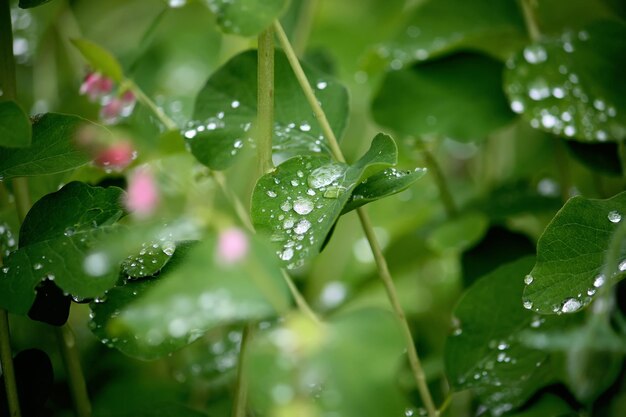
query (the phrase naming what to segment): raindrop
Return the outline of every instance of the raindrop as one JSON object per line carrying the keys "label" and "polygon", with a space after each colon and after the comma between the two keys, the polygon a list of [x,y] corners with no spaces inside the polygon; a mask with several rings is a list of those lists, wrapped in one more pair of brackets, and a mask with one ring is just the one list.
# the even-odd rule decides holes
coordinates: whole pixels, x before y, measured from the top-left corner
{"label": "raindrop", "polygon": [[524,103],[518,100],[515,100],[511,102],[511,109],[516,113],[522,113],[524,110]]}
{"label": "raindrop", "polygon": [[305,198],[300,197],[294,202],[293,206],[293,210],[297,213],[303,215],[309,214],[313,209],[314,208],[313,203],[309,200]]}
{"label": "raindrop", "polygon": [[233,100],[231,104],[231,108],[235,109],[239,107],[240,106],[240,102],[236,100]]}
{"label": "raindrop", "polygon": [[526,275],[524,279],[524,283],[527,285],[529,285],[533,282],[534,278],[529,274],[530,275]]}
{"label": "raindrop", "polygon": [[275,198],[277,195],[274,191],[270,190],[269,190],[265,193],[271,198]]}
{"label": "raindrop", "polygon": [[280,205],[281,210],[285,212],[287,212],[291,210],[292,206],[292,204],[287,200]]}
{"label": "raindrop", "polygon": [[39,270],[43,268],[43,265],[40,263],[36,263],[33,265],[33,269],[35,270]]}
{"label": "raindrop", "polygon": [[596,288],[598,288],[605,284],[605,277],[603,274],[599,274],[601,275],[596,276],[594,280],[593,285]]}
{"label": "raindrop", "polygon": [[291,260],[294,254],[294,252],[292,248],[287,248],[280,254],[280,258],[285,261],[287,261]]}
{"label": "raindrop", "polygon": [[316,85],[317,89],[322,90],[324,90],[327,86],[328,85],[327,82],[323,81],[318,81]]}
{"label": "raindrop", "polygon": [[626,260],[624,260],[620,262],[618,266],[619,271],[622,272],[626,271]]}
{"label": "raindrop", "polygon": [[308,185],[313,189],[318,189],[329,185],[344,175],[345,169],[342,165],[336,164],[328,164],[313,170],[307,179]]}
{"label": "raindrop", "polygon": [[301,124],[300,123],[299,129],[303,132],[309,132],[311,130],[311,126],[307,123],[305,122]]}
{"label": "raindrop", "polygon": [[304,219],[301,219],[296,225],[293,230],[296,234],[301,235],[305,233],[310,229],[311,225],[311,224],[308,220]]}
{"label": "raindrop", "polygon": [[564,313],[572,313],[578,311],[582,306],[582,305],[581,301],[575,298],[570,298],[565,300],[560,310]]}
{"label": "raindrop", "polygon": [[532,309],[533,305],[533,302],[529,300],[525,300],[523,303],[524,308],[529,310]]}
{"label": "raindrop", "polygon": [[543,62],[547,60],[547,53],[543,47],[539,45],[532,45],[525,48],[523,52],[524,57],[527,62],[531,64],[535,64]]}
{"label": "raindrop", "polygon": [[613,210],[608,213],[608,220],[613,223],[619,223],[621,220],[621,214],[617,211]]}

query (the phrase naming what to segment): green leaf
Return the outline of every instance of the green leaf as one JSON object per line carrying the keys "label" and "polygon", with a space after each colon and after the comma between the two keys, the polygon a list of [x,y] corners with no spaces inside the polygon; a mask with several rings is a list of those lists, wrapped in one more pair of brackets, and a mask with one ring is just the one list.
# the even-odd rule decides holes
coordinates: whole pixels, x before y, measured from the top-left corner
{"label": "green leaf", "polygon": [[485,234],[489,225],[489,220],[484,214],[477,212],[471,212],[447,221],[434,229],[428,237],[427,242],[428,246],[438,252],[455,251],[461,252],[477,243]]}
{"label": "green leaf", "polygon": [[[214,74],[210,78],[197,97],[192,125],[184,134],[194,156],[203,164],[213,169],[221,170],[230,166],[243,147],[247,147],[254,136],[252,122],[256,119],[257,107],[257,51],[247,51],[233,58]],[[277,49],[275,59],[275,79],[281,81],[276,83],[275,92],[274,158],[281,161],[293,156],[311,154],[330,154],[329,148],[320,128],[284,54]],[[340,137],[345,127],[348,114],[348,98],[346,89],[332,78],[302,63],[306,74],[316,88],[316,96],[323,106],[331,126],[336,135]]]}
{"label": "green leaf", "polygon": [[42,175],[63,172],[76,168],[89,162],[91,158],[87,151],[79,148],[76,143],[77,136],[82,132],[82,128],[97,129],[108,135],[108,132],[80,117],[53,113],[48,113],[35,120],[33,127],[32,145],[28,148],[12,149],[4,149],[0,154],[0,179],[5,180],[16,177]]}
{"label": "green leaf", "polygon": [[29,118],[17,103],[13,101],[4,101],[0,103],[0,147],[19,148],[30,146],[32,137],[32,127]]}
{"label": "green leaf", "polygon": [[20,234],[20,248],[11,254],[5,261],[0,280],[0,305],[15,314],[27,314],[35,298],[35,289],[43,279],[53,280],[62,290],[79,298],[88,298],[100,296],[115,284],[118,276],[118,270],[106,264],[106,259],[101,259],[94,255],[90,257],[86,255],[105,233],[115,227],[115,222],[126,213],[121,206],[122,190],[114,187],[106,188],[94,187],[78,182],[71,182],[58,191],[44,197],[34,204],[25,219]]}
{"label": "green leaf", "polygon": [[148,277],[157,274],[165,265],[169,261],[177,246],[173,242],[167,241],[150,241],[152,242],[143,243],[140,250],[135,254],[128,256],[122,263],[122,272],[129,278],[139,278]]}
{"label": "green leaf", "polygon": [[390,168],[366,178],[366,180],[355,187],[351,195],[342,212],[344,214],[357,208],[374,201],[396,194],[405,190],[426,174],[426,168],[417,168],[412,171],[401,171],[394,168]]}
{"label": "green leaf", "polygon": [[245,36],[255,36],[272,24],[274,20],[280,17],[289,4],[289,0],[237,0],[233,1],[223,0],[208,0],[208,6],[212,12],[216,15],[217,21],[223,31],[227,33],[235,34]]}
{"label": "green leaf", "polygon": [[507,414],[507,417],[577,417],[579,414],[575,412],[567,402],[558,396],[551,394],[545,394],[523,411]]}
{"label": "green leaf", "polygon": [[253,192],[251,209],[253,222],[257,231],[268,235],[278,248],[277,255],[284,261],[288,268],[295,268],[321,251],[327,236],[343,211],[357,185],[365,179],[386,168],[395,165],[397,157],[397,149],[392,137],[379,133],[373,140],[370,148],[366,154],[352,166],[342,163],[332,162],[327,157],[309,156],[292,158],[280,165],[273,171],[261,177],[258,181]]}
{"label": "green leaf", "polygon": [[602,0],[568,0],[565,8],[563,0],[543,0],[534,4],[536,18],[541,34],[546,35],[558,35],[567,30],[579,29],[598,20],[615,19],[616,15],[609,5],[610,1]]}
{"label": "green leaf", "polygon": [[621,245],[619,265],[612,265],[619,274],[612,277],[605,277],[605,257],[615,233],[626,211],[626,191],[611,198],[604,200],[587,199],[580,196],[570,199],[557,214],[545,230],[537,244],[537,262],[526,279],[527,285],[524,291],[524,304],[534,311],[545,314],[566,313],[577,311],[591,302],[598,288],[606,284],[612,284],[623,277],[626,264],[622,260],[626,258],[626,246]]}
{"label": "green leaf", "polygon": [[423,3],[413,11],[402,33],[393,41],[378,47],[378,54],[390,62],[393,68],[434,57],[460,50],[476,50],[485,52],[497,58],[505,59],[526,43],[527,39],[523,18],[516,0],[479,0],[470,2],[462,0],[431,0]]}
{"label": "green leaf", "polygon": [[453,312],[460,325],[448,339],[445,351],[446,372],[454,390],[472,389],[492,414],[498,415],[522,404],[530,398],[536,390],[552,382],[554,378],[547,352],[527,347],[520,336],[525,330],[556,327],[562,324],[564,317],[541,318],[524,309],[521,303],[521,296],[523,288],[523,276],[533,263],[533,257],[526,257],[497,269],[479,280],[467,291]]}
{"label": "green leaf", "polygon": [[505,96],[501,91],[502,77],[502,64],[487,57],[476,55],[462,54],[427,63],[402,70],[389,72],[385,77],[381,86],[373,101],[372,108],[374,119],[380,124],[388,127],[403,135],[419,136],[432,134],[464,141],[481,140],[492,131],[510,122],[514,115],[508,108]]}
{"label": "green leaf", "polygon": [[135,409],[131,412],[101,413],[97,411],[93,414],[97,417],[207,417],[207,415],[198,411],[196,411],[188,407],[174,403],[163,403],[158,401],[145,409]]}
{"label": "green leaf", "polygon": [[19,7],[23,9],[26,9],[36,7],[47,3],[52,0],[19,0]]}
{"label": "green leaf", "polygon": [[71,41],[80,52],[92,68],[97,71],[119,83],[123,82],[124,76],[121,65],[112,53],[95,43],[86,39],[72,39]]}
{"label": "green leaf", "polygon": [[244,320],[267,318],[287,309],[289,302],[289,295],[278,265],[265,246],[258,240],[250,238],[248,253],[244,259],[231,263],[220,261],[216,239],[211,238],[199,244],[179,243],[175,253],[159,274],[148,280],[137,280],[109,290],[104,301],[91,303],[92,313],[91,329],[103,342],[115,347],[127,355],[143,359],[153,359],[165,355],[190,344],[212,328]]}
{"label": "green leaf", "polygon": [[252,339],[248,364],[251,403],[265,415],[305,416],[314,415],[338,415],[346,417],[375,417],[395,415],[403,415],[408,405],[394,382],[404,347],[403,339],[397,322],[391,314],[382,310],[366,309],[340,315],[320,325],[300,316],[291,317],[282,326],[277,326],[257,335]]}
{"label": "green leaf", "polygon": [[505,73],[505,89],[511,103],[511,108],[522,115],[533,127],[575,140],[597,142],[623,140],[626,136],[626,86],[623,82],[623,74],[626,70],[626,63],[623,58],[626,54],[626,25],[608,21],[592,25],[578,32],[565,32],[558,38],[549,38],[529,46],[508,61]]}

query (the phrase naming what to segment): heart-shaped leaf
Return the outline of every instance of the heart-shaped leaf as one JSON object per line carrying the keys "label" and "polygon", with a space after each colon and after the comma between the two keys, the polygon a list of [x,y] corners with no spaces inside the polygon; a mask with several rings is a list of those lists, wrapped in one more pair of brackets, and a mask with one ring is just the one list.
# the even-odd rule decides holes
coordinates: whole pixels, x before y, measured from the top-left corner
{"label": "heart-shaped leaf", "polygon": [[425,168],[417,168],[411,171],[402,171],[392,167],[367,178],[354,189],[341,214],[346,213],[371,202],[396,194],[405,190],[418,180],[424,176],[427,172]]}
{"label": "heart-shaped leaf", "polygon": [[522,404],[532,396],[535,391],[552,382],[555,378],[547,352],[527,347],[523,342],[524,331],[559,327],[563,325],[565,317],[540,317],[524,309],[521,303],[524,273],[532,266],[534,259],[530,256],[498,268],[476,282],[465,294],[454,311],[454,315],[459,322],[459,326],[448,340],[445,350],[446,371],[450,382],[455,390],[472,389],[493,415],[499,415]]}
{"label": "heart-shaped leaf", "polygon": [[31,144],[32,134],[32,127],[27,115],[15,101],[4,101],[0,103],[0,147],[19,148],[27,147]]}
{"label": "heart-shaped leaf", "polygon": [[622,79],[626,69],[626,64],[623,59],[626,54],[626,26],[616,22],[602,22],[590,26],[578,32],[564,32],[561,37],[546,39],[528,46],[507,62],[507,69],[505,73],[505,89],[510,101],[511,108],[522,115],[535,128],[580,141],[618,141],[626,138],[626,86]]}
{"label": "heart-shaped leaf", "polygon": [[394,382],[405,345],[397,322],[389,312],[375,309],[362,309],[340,315],[321,325],[299,316],[289,318],[283,325],[275,327],[255,336],[250,346],[248,364],[251,402],[266,415],[304,416],[315,415],[338,415],[348,417],[375,417],[408,414],[408,402],[401,394]]}
{"label": "heart-shaped leaf", "polygon": [[580,309],[592,301],[598,288],[606,284],[612,284],[625,276],[626,264],[626,248],[623,244],[620,251],[619,265],[614,265],[618,275],[611,277],[605,277],[606,254],[615,233],[626,212],[626,191],[609,199],[603,200],[588,199],[578,196],[570,199],[556,215],[543,233],[537,244],[537,263],[526,278],[527,285],[524,291],[524,306],[542,314],[570,313]]}
{"label": "heart-shaped leaf", "polygon": [[[32,127],[33,131],[31,146],[27,148],[11,149],[3,149],[0,153],[0,178],[5,180],[16,177],[42,175],[63,172],[85,164],[92,159],[87,151],[78,147],[76,143],[80,133],[92,129],[103,130],[103,135],[108,135],[108,132],[80,117],[60,114],[48,113],[36,119]],[[90,129],[81,130],[86,127]]]}
{"label": "heart-shaped leaf", "polygon": [[397,148],[392,138],[383,134],[378,134],[373,140],[370,148],[364,156],[352,166],[342,163],[332,162],[329,158],[318,156],[307,156],[292,158],[280,165],[273,171],[261,177],[256,184],[252,198],[252,219],[256,229],[265,234],[277,245],[279,258],[291,269],[300,266],[308,259],[320,252],[329,233],[346,206],[356,186],[365,179],[386,168],[395,165],[397,158]]}
{"label": "heart-shaped leaf", "polygon": [[423,3],[414,10],[407,21],[405,29],[395,40],[378,48],[378,54],[390,62],[393,69],[399,69],[400,66],[423,60],[461,49],[482,51],[499,58],[504,59],[523,46],[527,39],[523,18],[516,0],[480,0],[469,2],[462,0],[430,0]]}
{"label": "heart-shaped leaf", "polygon": [[207,0],[208,8],[216,15],[217,22],[224,32],[245,36],[255,36],[273,23],[285,10],[289,2],[288,0],[236,0],[232,1],[224,0]]}
{"label": "heart-shaped leaf", "polygon": [[123,81],[124,77],[123,71],[121,65],[112,53],[95,43],[86,39],[71,39],[74,46],[78,49],[85,59],[93,69],[93,70],[101,73],[119,83]]}
{"label": "heart-shaped leaf", "polygon": [[490,58],[478,55],[461,54],[397,71],[388,72],[372,104],[373,116],[378,123],[404,135],[418,136],[432,134],[465,141],[481,140],[494,130],[510,122],[515,115],[508,108],[506,98],[502,91],[502,64]]}
{"label": "heart-shaped leaf", "polygon": [[35,300],[35,289],[43,279],[53,280],[62,290],[79,298],[89,298],[101,295],[115,284],[118,276],[118,268],[107,264],[107,259],[95,254],[86,256],[92,247],[110,230],[116,227],[115,222],[126,213],[121,205],[122,190],[114,187],[106,188],[94,187],[78,182],[71,182],[56,192],[46,196],[34,204],[25,219],[20,234],[20,247],[5,260],[5,265],[0,274],[0,305],[15,314],[26,314]]}
{"label": "heart-shaped leaf", "polygon": [[91,329],[103,342],[115,347],[127,355],[144,359],[152,359],[165,355],[190,344],[212,328],[240,321],[270,317],[287,309],[290,301],[287,288],[277,262],[267,247],[257,239],[249,238],[247,252],[244,257],[232,262],[224,257],[221,247],[213,237],[197,244],[179,243],[175,253],[159,275],[149,280],[134,281],[108,291],[105,299],[91,304],[92,312]]}
{"label": "heart-shaped leaf", "polygon": [[[252,126],[257,114],[257,51],[248,51],[234,57],[215,73],[210,78],[197,97],[193,120],[184,135],[194,156],[203,164],[213,169],[220,170],[230,166],[243,147],[248,146],[254,135]],[[296,155],[315,154],[329,154],[329,149],[318,122],[313,116],[308,103],[283,52],[276,51],[275,62],[275,79],[280,81],[275,84],[275,120],[273,141],[275,158],[280,161]],[[348,99],[346,89],[332,78],[304,64],[304,71],[316,88],[316,96],[323,106],[333,131],[340,137],[344,129],[348,114]]]}

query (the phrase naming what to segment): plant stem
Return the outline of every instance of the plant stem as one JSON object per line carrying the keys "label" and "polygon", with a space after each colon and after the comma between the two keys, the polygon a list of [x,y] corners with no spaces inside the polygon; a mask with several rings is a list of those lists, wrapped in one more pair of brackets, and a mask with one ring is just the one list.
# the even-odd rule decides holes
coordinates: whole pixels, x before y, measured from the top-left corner
{"label": "plant stem", "polygon": [[164,112],[161,108],[156,105],[141,89],[136,83],[130,80],[126,80],[129,89],[134,93],[138,100],[140,102],[151,110],[153,113],[165,127],[169,131],[177,130],[178,128],[177,124],[168,116]]}
{"label": "plant stem", "polygon": [[[400,321],[407,346],[407,350],[412,372],[416,381],[420,395],[430,417],[437,417],[437,411],[434,405],[419,358],[406,316],[399,301],[395,287],[383,254],[367,212],[361,207],[357,211],[361,224],[374,255],[379,275],[385,287],[389,299],[395,314]],[[321,107],[288,39],[279,22],[275,20],[274,27],[280,42],[297,79],[314,112],[327,139],[334,157],[341,162],[345,162],[345,159],[324,112]]]}
{"label": "plant stem", "polygon": [[325,114],[312,89],[295,53],[279,21],[275,21],[273,25],[276,33],[294,73],[311,107],[315,116],[318,121],[323,132],[328,141],[334,158],[340,162],[345,162],[345,159],[330,125]]}
{"label": "plant stem", "polygon": [[[13,51],[13,45],[12,26],[9,0],[0,0],[0,95],[1,99],[16,100],[16,85],[15,62]],[[0,362],[2,369],[5,389],[7,397],[9,413],[10,417],[20,417],[21,414],[10,343],[10,334],[7,311],[0,308]]]}
{"label": "plant stem", "polygon": [[261,175],[265,174],[274,168],[272,160],[272,144],[274,117],[274,36],[272,28],[270,27],[259,35],[258,40],[258,98],[257,127],[257,145],[259,164],[259,168]]}
{"label": "plant stem", "polygon": [[450,218],[458,216],[458,210],[451,193],[446,179],[438,162],[432,153],[428,149],[424,148],[422,151],[424,157],[424,161],[427,166],[429,171],[434,175],[434,179],[438,188],[440,196],[448,217]]}
{"label": "plant stem", "polygon": [[75,337],[69,325],[66,324],[61,327],[57,328],[56,332],[59,343],[62,356],[65,366],[69,384],[76,412],[78,417],[91,417],[91,406],[84,377],[82,371],[79,354],[76,344]]}
{"label": "plant stem", "polygon": [[7,311],[0,308],[0,362],[2,369],[4,382],[8,404],[9,414],[10,417],[20,417],[21,415],[17,388],[13,363],[12,353],[10,343],[10,335]]}
{"label": "plant stem", "polygon": [[310,319],[317,324],[321,324],[321,321],[316,314],[310,307],[305,299],[299,291],[285,269],[281,269],[282,274],[284,279],[287,284],[292,295],[299,309]]}
{"label": "plant stem", "polygon": [[234,404],[232,413],[232,417],[245,417],[247,408],[247,397],[248,389],[245,370],[245,356],[249,340],[252,330],[252,325],[246,325],[243,330],[238,361],[238,365]]}
{"label": "plant stem", "polygon": [[520,0],[523,13],[524,19],[529,36],[532,42],[537,42],[541,37],[541,33],[538,26],[537,19],[535,12],[537,5],[536,0]]}
{"label": "plant stem", "polygon": [[302,57],[304,55],[310,34],[317,4],[317,0],[303,0],[301,3],[296,24],[293,35],[293,47],[298,57]]}

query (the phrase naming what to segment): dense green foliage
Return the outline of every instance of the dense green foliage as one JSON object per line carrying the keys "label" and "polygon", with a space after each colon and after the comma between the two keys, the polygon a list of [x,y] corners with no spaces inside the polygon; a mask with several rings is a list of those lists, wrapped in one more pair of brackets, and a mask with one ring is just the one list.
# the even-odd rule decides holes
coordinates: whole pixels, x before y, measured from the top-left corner
{"label": "dense green foliage", "polygon": [[620,0],[115,0],[0,0],[0,352],[5,390],[0,389],[0,416],[51,416],[261,416],[265,417],[497,416],[621,416],[626,405],[626,191],[626,3]]}

